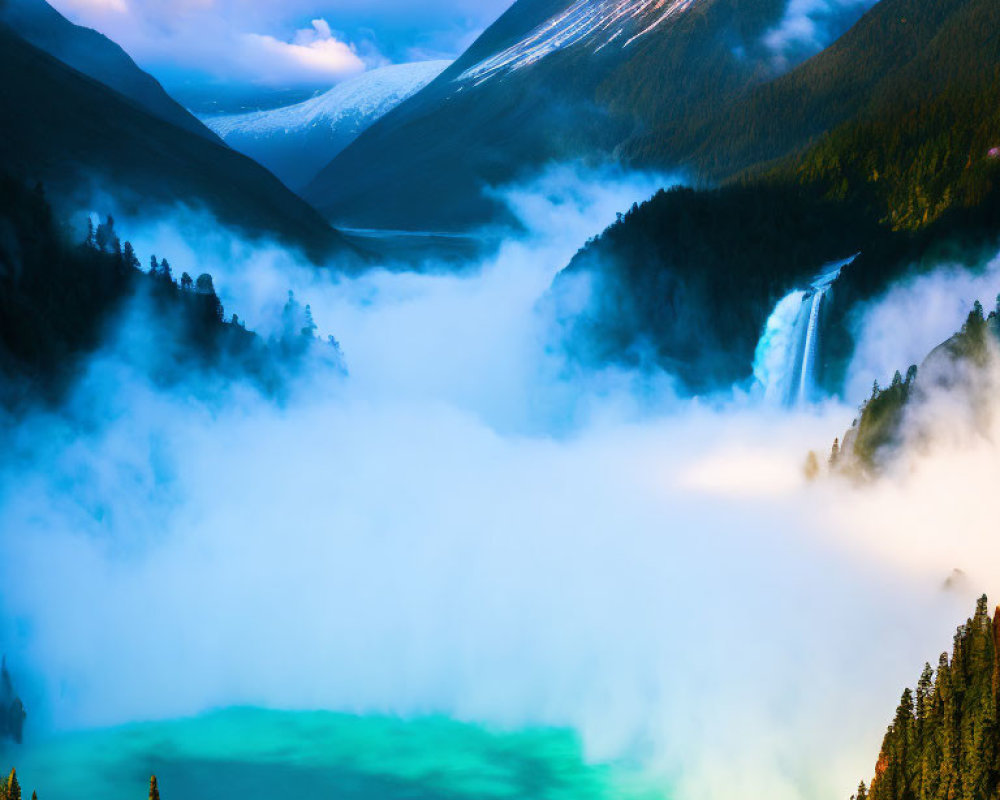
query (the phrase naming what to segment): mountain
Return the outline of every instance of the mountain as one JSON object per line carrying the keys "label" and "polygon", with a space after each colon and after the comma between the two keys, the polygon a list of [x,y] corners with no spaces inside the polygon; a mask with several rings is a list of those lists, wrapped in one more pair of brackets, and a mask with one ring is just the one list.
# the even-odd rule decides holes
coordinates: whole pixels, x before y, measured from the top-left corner
{"label": "mountain", "polygon": [[862,782],[852,800],[906,800],[916,798],[994,798],[1000,785],[1000,729],[997,712],[1000,695],[1000,610],[991,618],[988,612],[987,599],[984,595],[978,601],[975,613],[955,633],[951,657],[946,651],[939,656],[936,670],[927,662],[916,684],[916,690],[905,689],[894,717],[886,732],[869,788]]}
{"label": "mountain", "polygon": [[[720,134],[711,152],[744,154],[739,160],[765,160],[715,189],[662,191],[583,248],[555,284],[586,278],[594,285],[591,304],[564,311],[576,334],[575,349],[584,358],[651,362],[674,372],[696,389],[705,390],[750,378],[758,339],[775,304],[793,290],[806,288],[822,265],[861,253],[836,281],[823,325],[822,386],[836,391],[852,346],[845,321],[853,305],[875,295],[898,276],[947,260],[973,265],[1000,244],[1000,161],[996,152],[1000,114],[992,100],[1000,89],[1000,8],[991,0],[882,0],[832,47],[773,82],[750,89],[730,106],[732,121],[725,123],[734,147],[726,151],[727,136]],[[794,122],[800,133],[783,141],[774,139]],[[733,163],[718,161],[721,171],[733,170]],[[790,146],[791,154],[773,157]]]}
{"label": "mountain", "polygon": [[622,155],[633,163],[671,165],[679,161],[709,179],[725,180],[748,168],[757,168],[813,145],[827,133],[848,122],[879,119],[894,111],[910,111],[921,101],[948,88],[975,89],[992,80],[999,53],[998,12],[994,4],[952,0],[929,3],[924,0],[891,0],[877,3],[838,41],[794,70],[771,81],[752,86],[724,108],[711,109],[708,115],[691,114],[679,125],[657,127],[627,143]]}
{"label": "mountain", "polygon": [[85,206],[97,190],[112,195],[123,214],[168,212],[180,203],[209,210],[222,222],[253,237],[275,237],[319,259],[354,250],[316,212],[258,164],[221,143],[172,124],[152,114],[123,95],[73,69],[27,42],[10,28],[0,24],[0,168],[43,182],[49,195],[58,205]]}
{"label": "mountain", "polygon": [[203,119],[204,123],[230,146],[264,165],[293,189],[301,189],[341,151],[383,115],[427,85],[451,64],[446,61],[428,61],[382,67],[343,82],[327,92],[304,102],[269,110],[250,113],[211,116]]}
{"label": "mountain", "polygon": [[210,131],[180,105],[172,99],[154,78],[140,69],[120,46],[96,31],[71,23],[43,0],[0,0],[0,23],[6,24],[24,39],[76,70],[113,89],[131,100],[148,112],[192,133],[214,139]]}
{"label": "mountain", "polygon": [[530,174],[552,160],[617,158],[626,144],[647,131],[678,125],[688,118],[703,118],[747,89],[774,76],[774,55],[763,39],[782,17],[787,3],[779,0],[519,0],[433,83],[377,122],[332,161],[306,189],[303,195],[331,219],[363,227],[462,229],[498,219],[502,206],[482,190]]}

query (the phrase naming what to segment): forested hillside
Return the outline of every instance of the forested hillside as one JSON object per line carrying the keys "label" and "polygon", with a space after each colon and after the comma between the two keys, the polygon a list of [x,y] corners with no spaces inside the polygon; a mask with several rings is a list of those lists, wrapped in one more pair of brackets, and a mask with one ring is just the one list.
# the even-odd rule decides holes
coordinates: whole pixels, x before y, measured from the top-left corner
{"label": "forested hillside", "polygon": [[205,368],[225,375],[249,377],[268,393],[280,389],[284,370],[314,341],[315,326],[307,312],[290,297],[286,312],[287,329],[281,338],[269,343],[245,329],[234,314],[226,321],[210,275],[180,271],[176,275],[167,259],[151,255],[141,263],[128,241],[121,241],[110,218],[88,232],[68,230],[55,215],[41,187],[29,188],[17,179],[0,172],[0,392],[0,405],[17,408],[37,402],[41,398],[58,399],[74,377],[83,357],[92,352],[113,333],[111,327],[129,301],[142,300],[142,321],[155,344],[140,355],[154,380],[172,384]]}
{"label": "forested hillside", "polygon": [[[562,278],[587,273],[598,288],[592,304],[573,319],[577,353],[602,360],[628,360],[638,349],[700,389],[749,377],[755,344],[775,303],[790,290],[802,287],[825,261],[862,253],[837,282],[825,328],[822,379],[828,389],[836,389],[851,345],[840,323],[854,302],[872,296],[897,276],[946,259],[973,264],[1000,244],[1000,117],[994,99],[1000,86],[1000,7],[986,0],[884,0],[831,49],[766,89],[758,90],[730,122],[735,152],[743,145],[761,158],[793,145],[781,140],[786,112],[823,127],[824,114],[833,107],[856,114],[800,154],[749,173],[715,190],[662,192],[626,216],[579,252]],[[729,153],[729,136],[706,145],[706,152]],[[754,149],[777,142],[770,154]],[[715,366],[705,379],[704,364]],[[881,74],[890,60],[895,68]]]}
{"label": "forested hillside", "polygon": [[986,315],[978,300],[960,331],[932,351],[920,366],[911,365],[904,376],[898,370],[888,387],[873,386],[872,394],[861,406],[859,415],[841,441],[836,444],[830,462],[835,472],[852,477],[873,477],[891,465],[905,439],[918,440],[926,433],[921,427],[936,420],[914,418],[907,422],[907,416],[934,394],[945,395],[958,407],[971,410],[968,418],[977,421],[981,433],[985,434],[993,420],[990,409],[995,389],[989,369],[1000,342],[1000,304]]}
{"label": "forested hillside", "polygon": [[884,0],[874,5],[853,27],[821,53],[780,77],[752,86],[725,106],[706,109],[707,113],[686,115],[679,124],[656,127],[625,145],[624,154],[635,163],[673,167],[679,163],[692,167],[697,174],[716,180],[726,180],[750,168],[766,164],[805,149],[829,131],[856,118],[880,117],[894,106],[906,108],[932,97],[956,81],[966,87],[980,83],[984,69],[989,80],[989,65],[995,64],[996,25],[989,26],[997,10],[986,0]]}
{"label": "forested hillside", "polygon": [[947,798],[985,800],[995,797],[1000,786],[1000,728],[997,711],[1000,698],[1000,612],[992,619],[988,612],[987,599],[984,595],[978,602],[975,613],[955,634],[951,656],[942,652],[935,669],[926,664],[916,684],[916,690],[906,689],[883,741],[870,786],[861,783],[853,800],[934,800]]}
{"label": "forested hillside", "polygon": [[[545,35],[536,29],[572,4],[547,0],[519,0],[439,79],[376,123],[333,161],[305,191],[305,196],[331,219],[356,225],[409,228],[462,229],[497,221],[504,208],[485,189],[530,176],[554,160],[616,161],[633,139],[655,130],[650,141],[670,152],[672,139],[663,133],[707,117],[751,87],[775,76],[774,54],[761,43],[765,34],[783,16],[784,1],[701,0],[691,3],[658,3],[638,21],[622,17],[620,38],[610,44],[585,39],[563,48],[555,48],[520,68],[480,80],[463,77],[469,69],[517,42]],[[671,5],[680,9],[665,21],[641,32]],[[632,0],[618,5],[624,10],[639,4]],[[664,163],[643,155],[646,163]],[[621,44],[635,34],[628,47]]]}

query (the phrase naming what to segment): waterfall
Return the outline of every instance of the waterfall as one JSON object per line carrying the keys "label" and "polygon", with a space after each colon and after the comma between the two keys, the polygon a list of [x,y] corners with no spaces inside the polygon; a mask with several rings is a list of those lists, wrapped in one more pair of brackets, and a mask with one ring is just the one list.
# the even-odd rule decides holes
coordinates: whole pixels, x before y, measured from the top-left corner
{"label": "waterfall", "polygon": [[806,289],[794,290],[780,300],[769,317],[756,349],[754,364],[754,382],[767,402],[782,405],[806,404],[812,400],[816,390],[815,375],[821,344],[821,322],[824,300],[843,269],[856,260],[856,256],[825,265]]}

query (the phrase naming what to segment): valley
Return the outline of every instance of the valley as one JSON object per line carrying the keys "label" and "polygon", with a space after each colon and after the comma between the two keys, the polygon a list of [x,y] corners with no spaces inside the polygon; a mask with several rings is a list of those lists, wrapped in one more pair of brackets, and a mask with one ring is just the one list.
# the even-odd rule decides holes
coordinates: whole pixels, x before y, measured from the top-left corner
{"label": "valley", "polygon": [[[1000,7],[992,0],[754,0],[523,0],[491,6],[441,2],[112,4],[0,0],[0,650],[5,656],[0,702],[0,800],[141,797],[390,800],[716,800],[736,794],[754,800],[996,800],[999,777],[997,623],[986,598],[1000,596],[1000,553],[990,499],[1000,478],[1000,115]],[[896,704],[899,690],[974,607],[945,653]]]}

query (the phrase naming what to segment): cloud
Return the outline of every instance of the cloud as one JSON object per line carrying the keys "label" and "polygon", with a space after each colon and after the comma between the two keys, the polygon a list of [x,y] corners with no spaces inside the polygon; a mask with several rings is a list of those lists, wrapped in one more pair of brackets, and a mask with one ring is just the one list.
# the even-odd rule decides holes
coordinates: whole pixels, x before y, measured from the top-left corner
{"label": "cloud", "polygon": [[507,6],[506,0],[475,2],[468,0],[344,0],[333,7],[310,0],[182,0],[142,0],[53,0],[53,5],[76,22],[96,28],[123,46],[137,61],[169,86],[207,80],[235,84],[326,86],[357,70],[357,62],[350,59],[350,51],[367,66],[437,57],[455,57],[477,32],[488,26]]}
{"label": "cloud", "polygon": [[128,5],[125,0],[65,0],[63,4],[58,4],[62,9],[64,13],[70,12],[84,14],[90,14],[101,15],[109,12],[114,13],[127,13],[128,9]]}
{"label": "cloud", "polygon": [[783,63],[799,60],[828,46],[835,37],[866,10],[874,5],[875,0],[789,0],[783,16],[777,25],[764,36],[764,43],[775,55],[778,60]]}
{"label": "cloud", "polygon": [[245,49],[241,57],[246,68],[253,66],[258,73],[257,82],[282,85],[291,82],[334,83],[348,76],[362,72],[366,69],[365,61],[359,56],[355,47],[338,40],[324,19],[313,20],[311,28],[298,31],[291,42],[285,42],[268,35],[243,34]]}
{"label": "cloud", "polygon": [[[904,374],[911,364],[920,364],[933,349],[961,329],[974,302],[978,299],[988,312],[996,307],[1000,283],[1000,255],[976,271],[954,265],[942,265],[928,272],[901,280],[882,295],[855,312],[852,323],[852,334],[856,343],[845,386],[845,397],[861,400],[869,394],[874,379],[886,387],[897,369]],[[919,325],[912,324],[915,319],[921,320]]]}

